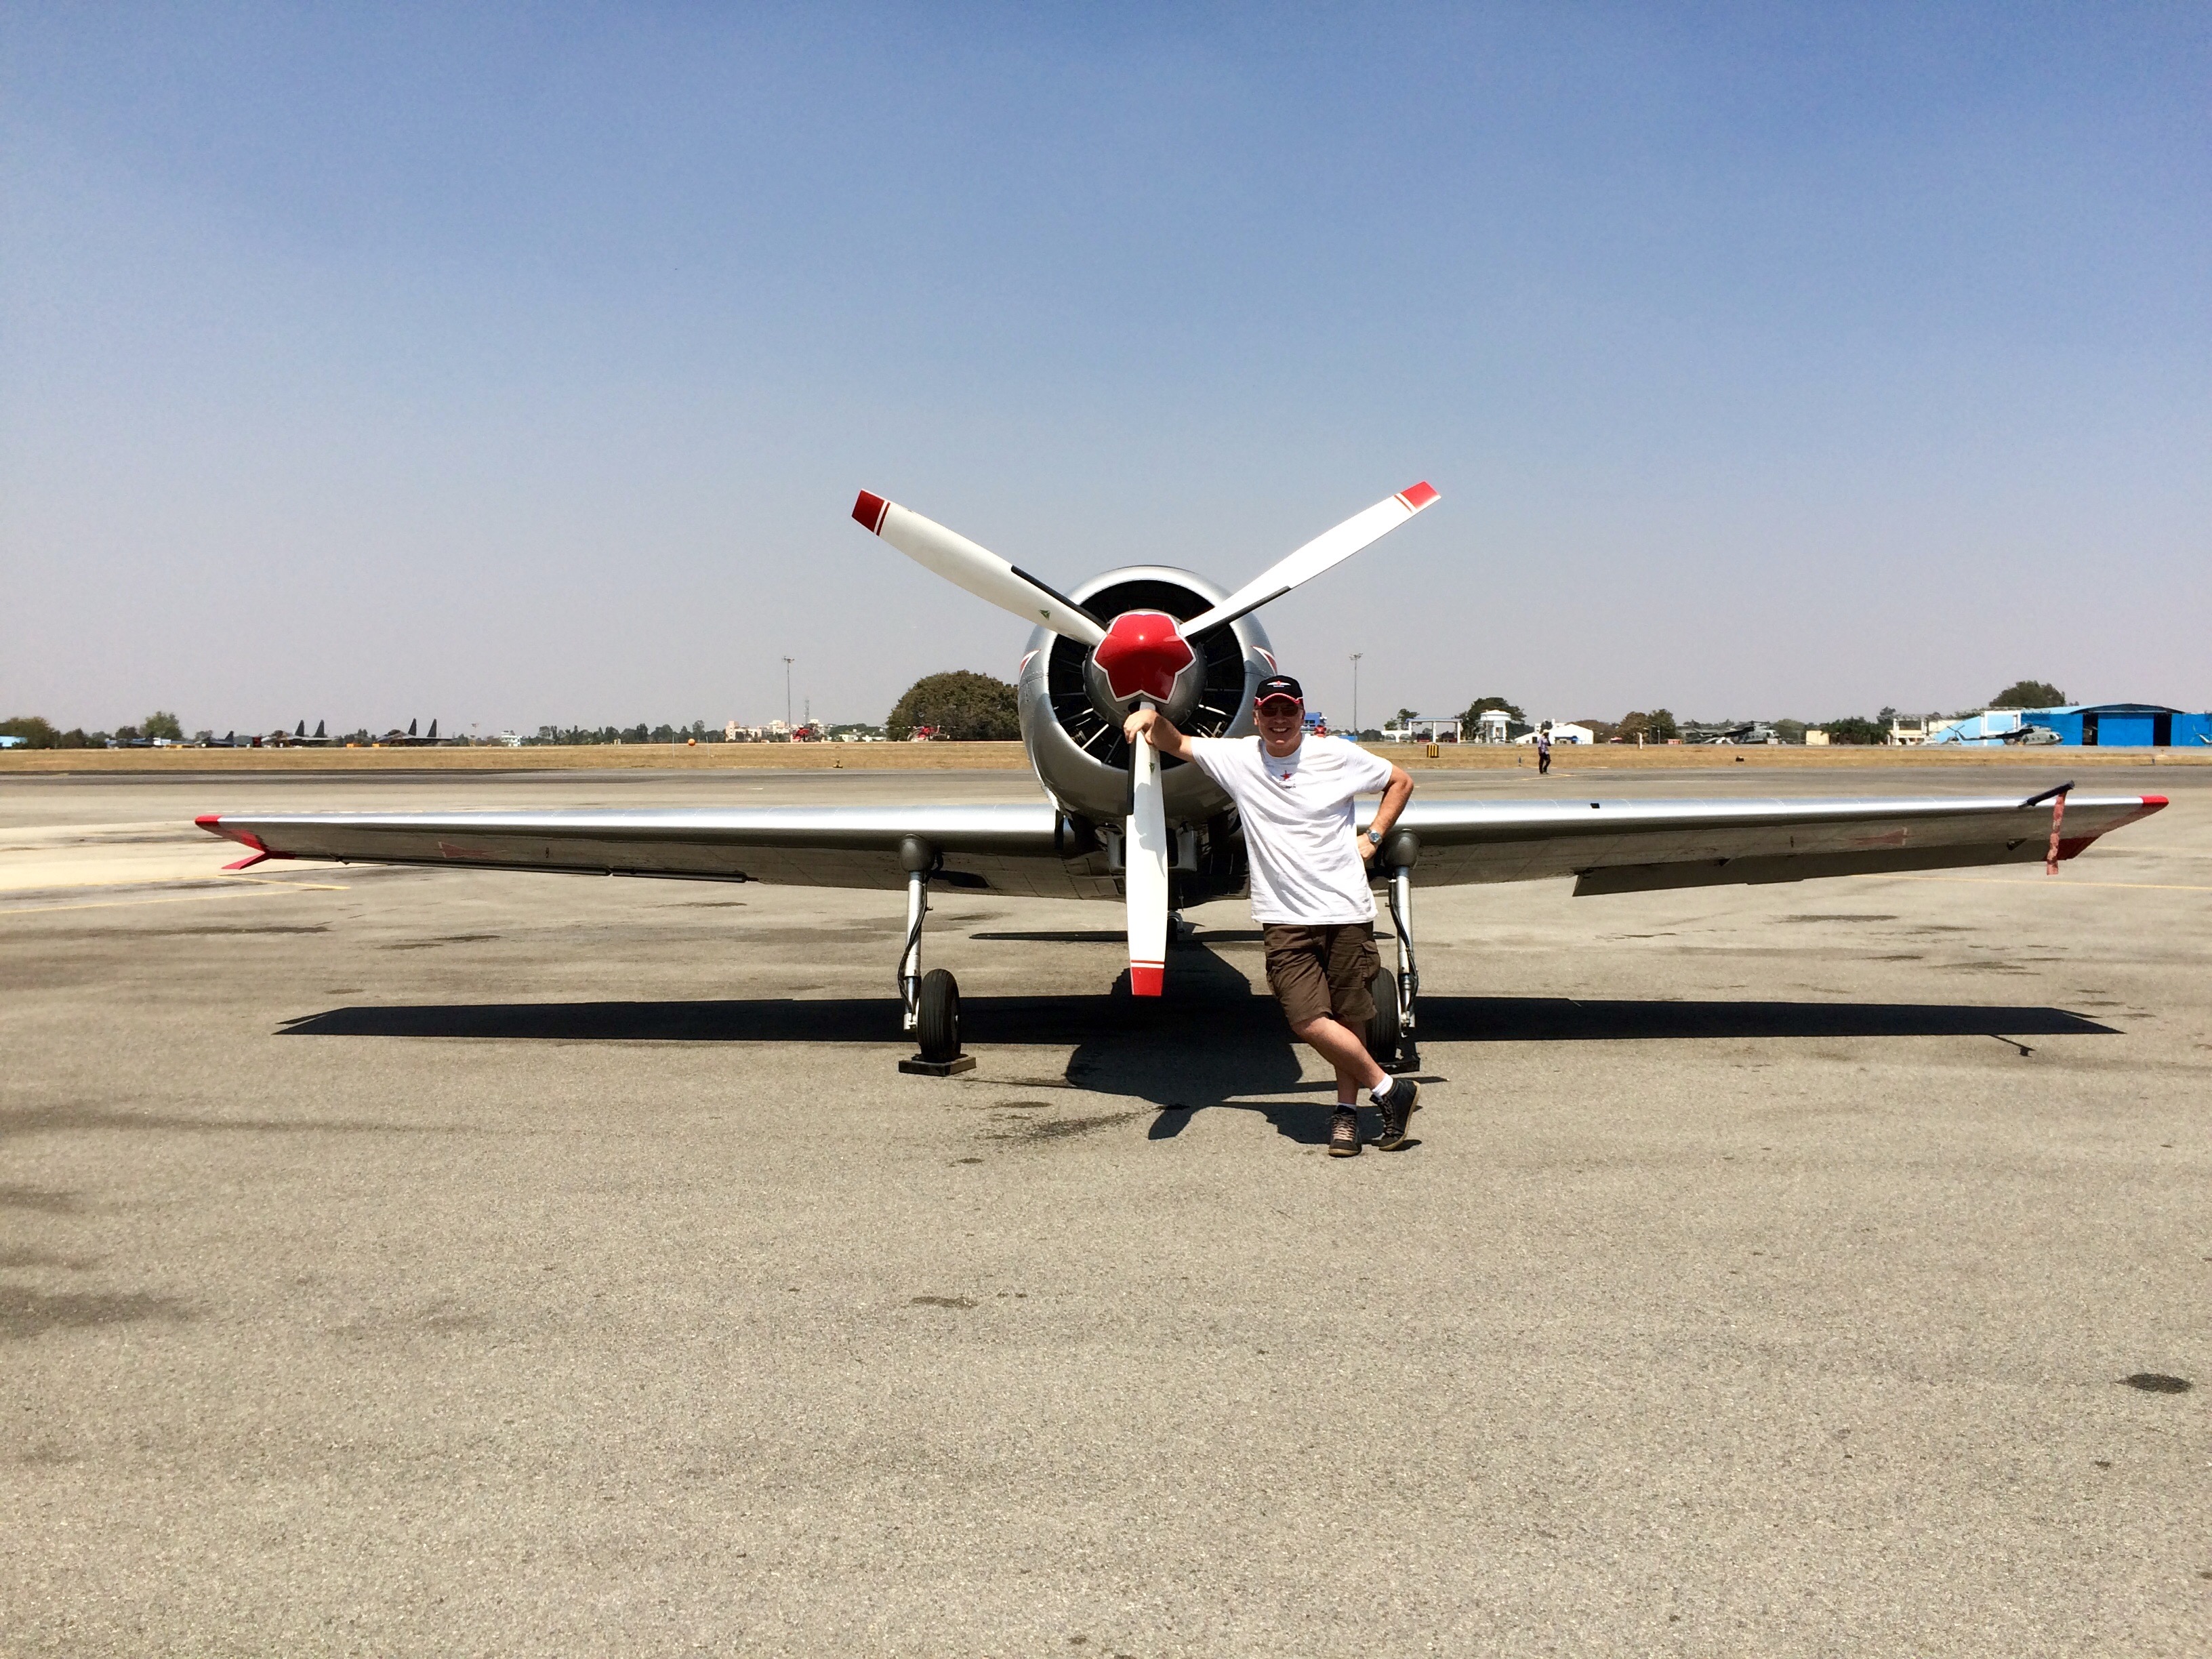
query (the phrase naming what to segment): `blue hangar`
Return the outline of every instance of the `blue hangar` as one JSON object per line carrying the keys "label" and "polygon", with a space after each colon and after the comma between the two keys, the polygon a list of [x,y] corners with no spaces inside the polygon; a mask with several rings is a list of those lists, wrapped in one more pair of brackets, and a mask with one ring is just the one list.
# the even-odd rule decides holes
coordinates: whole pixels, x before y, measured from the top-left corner
{"label": "blue hangar", "polygon": [[2191,747],[2212,744],[2212,714],[2193,714],[2161,706],[2136,703],[2110,703],[2023,709],[1991,709],[1936,726],[1926,735],[1929,746],[2058,745],[2112,747]]}
{"label": "blue hangar", "polygon": [[2054,731],[2062,744],[2087,746],[2197,746],[2212,743],[2212,714],[2185,712],[2157,705],[2119,702],[2022,710],[2023,723]]}

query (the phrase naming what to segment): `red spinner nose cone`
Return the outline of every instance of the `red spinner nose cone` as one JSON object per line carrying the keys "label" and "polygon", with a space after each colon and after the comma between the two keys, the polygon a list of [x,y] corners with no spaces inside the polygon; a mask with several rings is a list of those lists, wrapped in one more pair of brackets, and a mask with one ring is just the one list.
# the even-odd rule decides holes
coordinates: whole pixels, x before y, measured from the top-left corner
{"label": "red spinner nose cone", "polygon": [[1115,698],[1124,700],[1142,696],[1164,702],[1171,695],[1176,676],[1195,660],[1194,650],[1181,635],[1176,620],[1165,613],[1154,611],[1131,611],[1116,617],[1093,653]]}

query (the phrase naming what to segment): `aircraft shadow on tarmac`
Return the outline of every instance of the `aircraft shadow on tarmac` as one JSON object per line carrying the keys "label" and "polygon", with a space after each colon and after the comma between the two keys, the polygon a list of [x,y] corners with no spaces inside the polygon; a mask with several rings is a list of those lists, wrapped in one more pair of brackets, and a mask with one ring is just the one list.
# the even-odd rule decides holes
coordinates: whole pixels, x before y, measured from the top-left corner
{"label": "aircraft shadow on tarmac", "polygon": [[[1304,1083],[1299,1055],[1273,997],[1255,994],[1245,972],[1200,945],[1178,948],[1170,970],[1173,994],[1158,1001],[1129,997],[1126,973],[1109,994],[963,997],[963,1039],[975,1046],[1073,1046],[1066,1079],[1083,1089],[1146,1100],[1164,1109],[1152,1135],[1170,1138],[1201,1105],[1262,1110],[1286,1136],[1314,1142],[1326,1138],[1330,1085]],[[1424,1042],[1601,1042],[1730,1038],[1844,1038],[2117,1035],[2114,1028],[2057,1007],[1812,1002],[1623,1000],[1424,995],[1419,1028]],[[338,1007],[287,1022],[283,1036],[619,1042],[900,1044],[898,1001],[893,997],[661,1001],[437,1004]],[[1310,1103],[1267,1103],[1260,1097],[1313,1094]]]}

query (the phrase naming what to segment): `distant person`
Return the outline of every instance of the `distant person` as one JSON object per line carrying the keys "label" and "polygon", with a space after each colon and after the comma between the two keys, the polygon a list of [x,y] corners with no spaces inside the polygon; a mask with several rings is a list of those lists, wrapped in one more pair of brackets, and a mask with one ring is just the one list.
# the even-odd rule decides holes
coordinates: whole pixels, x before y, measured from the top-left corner
{"label": "distant person", "polygon": [[1540,776],[1547,775],[1551,763],[1553,745],[1550,728],[1547,723],[1538,733],[1536,745]]}
{"label": "distant person", "polygon": [[[1412,1079],[1388,1076],[1370,1055],[1362,1033],[1375,1011],[1370,984],[1381,966],[1372,933],[1376,910],[1367,870],[1412,793],[1413,781],[1405,770],[1341,738],[1304,734],[1303,691],[1296,678],[1278,675],[1261,681],[1255,694],[1256,738],[1211,739],[1188,738],[1154,709],[1139,709],[1124,722],[1128,739],[1147,738],[1162,756],[1190,761],[1227,793],[1239,808],[1249,862],[1251,915],[1262,928],[1268,980],[1294,1034],[1333,1065],[1338,1079],[1328,1147],[1331,1157],[1352,1157],[1361,1150],[1357,1109],[1363,1089],[1382,1113],[1378,1150],[1402,1146],[1419,1091]],[[1382,797],[1368,832],[1354,836],[1353,798],[1379,789]]]}

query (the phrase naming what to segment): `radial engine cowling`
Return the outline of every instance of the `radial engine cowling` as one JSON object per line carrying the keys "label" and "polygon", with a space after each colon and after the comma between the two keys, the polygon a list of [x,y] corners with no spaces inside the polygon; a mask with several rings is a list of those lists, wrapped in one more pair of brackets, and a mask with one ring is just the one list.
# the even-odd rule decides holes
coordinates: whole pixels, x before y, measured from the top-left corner
{"label": "radial engine cowling", "polygon": [[[1024,736],[1042,781],[1063,808],[1097,823],[1118,824],[1130,804],[1129,749],[1120,728],[1137,700],[1117,698],[1088,648],[1041,627],[1032,633],[1020,676],[1020,712]],[[1243,736],[1252,733],[1251,700],[1259,680],[1276,672],[1265,633],[1249,615],[1192,644],[1196,659],[1176,677],[1172,690],[1161,705],[1165,716],[1188,736]],[[1158,611],[1185,621],[1225,599],[1227,592],[1194,573],[1166,567],[1137,566],[1112,570],[1075,589],[1070,597],[1108,625],[1127,611]],[[1167,760],[1161,778],[1170,824],[1194,823],[1226,809],[1226,798],[1193,766]]]}

